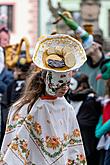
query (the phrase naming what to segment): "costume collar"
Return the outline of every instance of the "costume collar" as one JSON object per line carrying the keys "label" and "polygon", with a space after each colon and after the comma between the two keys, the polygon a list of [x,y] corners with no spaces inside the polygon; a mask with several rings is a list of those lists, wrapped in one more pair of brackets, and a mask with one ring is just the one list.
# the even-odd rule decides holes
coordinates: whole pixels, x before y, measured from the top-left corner
{"label": "costume collar", "polygon": [[47,95],[39,97],[43,100],[54,100],[58,97],[55,96]]}

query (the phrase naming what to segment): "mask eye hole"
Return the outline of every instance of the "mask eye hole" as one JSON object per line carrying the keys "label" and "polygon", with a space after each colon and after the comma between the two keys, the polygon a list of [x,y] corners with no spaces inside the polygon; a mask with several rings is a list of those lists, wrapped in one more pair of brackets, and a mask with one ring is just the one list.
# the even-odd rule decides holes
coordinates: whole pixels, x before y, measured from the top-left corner
{"label": "mask eye hole", "polygon": [[107,68],[105,65],[101,70],[102,73],[106,72]]}

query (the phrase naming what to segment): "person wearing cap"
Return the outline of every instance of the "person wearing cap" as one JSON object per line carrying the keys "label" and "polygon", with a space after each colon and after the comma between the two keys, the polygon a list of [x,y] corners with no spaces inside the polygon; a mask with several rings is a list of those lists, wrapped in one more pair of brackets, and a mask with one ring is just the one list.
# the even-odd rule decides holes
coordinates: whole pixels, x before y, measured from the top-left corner
{"label": "person wearing cap", "polygon": [[[81,164],[86,165],[86,161],[84,149],[79,127],[78,124],[73,107],[67,102],[64,96],[67,91],[70,80],[71,74],[71,70],[82,65],[86,59],[85,53],[80,43],[74,39],[69,36],[65,35],[54,35],[52,36],[48,36],[37,43],[34,54],[33,59],[34,63],[39,67],[43,69],[41,72],[35,72],[27,79],[26,86],[23,96],[12,106],[9,112],[8,120],[5,134],[1,150],[3,157],[4,162],[9,165],[16,164],[22,165],[27,164],[32,164],[49,165],[53,164],[58,165],[70,165],[74,164],[81,165]],[[79,56],[77,60],[77,56],[73,57],[74,55],[72,52],[68,55],[75,59],[74,64],[69,63],[67,57],[65,61],[64,55],[65,49],[62,48],[72,46],[72,49],[77,49]],[[79,60],[79,65],[76,61]]]}
{"label": "person wearing cap", "polygon": [[100,101],[97,100],[97,96],[94,90],[90,87],[89,83],[89,79],[87,75],[82,73],[78,71],[72,77],[70,81],[69,89],[66,95],[65,96],[66,98],[74,108],[75,110],[81,133],[83,142],[84,142],[84,147],[86,155],[88,165],[99,165],[99,159],[100,155],[96,148],[98,143],[98,139],[95,136],[95,129],[99,119],[101,113],[101,109],[102,109]]}
{"label": "person wearing cap", "polygon": [[103,156],[103,164],[105,165],[109,165],[110,163],[110,59],[108,56],[107,58],[103,60],[100,66],[100,74],[97,75],[96,80],[99,81],[99,79],[104,79],[106,82],[106,92],[104,98],[102,100],[103,110],[102,108],[102,113],[99,120],[98,125],[97,123],[95,134],[98,139],[100,139],[98,144],[97,147],[98,150],[104,150],[105,152],[105,154]]}

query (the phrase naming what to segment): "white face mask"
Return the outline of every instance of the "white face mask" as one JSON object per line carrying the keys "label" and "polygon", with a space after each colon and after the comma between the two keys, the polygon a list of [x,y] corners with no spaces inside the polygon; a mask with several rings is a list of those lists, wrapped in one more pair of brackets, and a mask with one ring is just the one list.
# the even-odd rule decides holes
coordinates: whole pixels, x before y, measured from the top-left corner
{"label": "white face mask", "polygon": [[48,71],[46,77],[46,92],[50,95],[55,96],[56,94],[57,89],[61,87],[61,86],[69,83],[70,81],[70,77],[69,72],[65,72],[64,73],[62,72],[63,73],[59,72],[55,73],[57,72]]}
{"label": "white face mask", "polygon": [[78,85],[78,84],[77,80],[72,77],[70,81],[70,85],[69,86],[70,90],[72,90],[73,91],[77,89]]}

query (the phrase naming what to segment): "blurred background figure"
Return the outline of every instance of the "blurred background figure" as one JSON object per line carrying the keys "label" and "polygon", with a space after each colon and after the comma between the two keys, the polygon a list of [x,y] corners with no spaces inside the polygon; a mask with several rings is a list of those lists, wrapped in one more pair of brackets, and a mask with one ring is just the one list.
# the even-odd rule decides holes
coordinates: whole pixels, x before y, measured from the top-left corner
{"label": "blurred background figure", "polygon": [[5,61],[5,46],[7,46],[9,44],[10,36],[8,29],[5,27],[1,27],[0,30],[0,142],[1,144],[2,129],[2,117],[3,101],[4,93],[6,92],[8,84],[13,80],[13,73],[6,68]]}
{"label": "blurred background figure", "polygon": [[4,52],[2,47],[0,47],[0,75],[5,66],[5,61]]}
{"label": "blurred background figure", "polygon": [[9,107],[12,103],[13,103],[18,100],[18,99],[22,93],[21,92],[25,84],[25,80],[28,75],[28,72],[30,68],[31,63],[27,63],[26,60],[26,51],[24,50],[25,51],[21,51],[21,53],[19,59],[16,64],[14,68],[13,67],[14,80],[8,85],[7,90],[7,103]]}
{"label": "blurred background figure", "polygon": [[95,136],[95,131],[96,125],[98,122],[101,112],[101,105],[99,101],[97,100],[97,96],[93,89],[90,87],[89,83],[89,79],[87,75],[79,72],[77,72],[71,79],[70,84],[70,88],[68,92],[65,96],[72,106],[74,107],[78,121],[80,128],[84,145],[87,160],[87,164],[90,165],[98,165],[99,161],[99,154],[96,148],[97,146],[98,141],[96,137]]}
{"label": "blurred background figure", "polygon": [[4,27],[3,26],[0,30],[0,45],[3,49],[4,48],[9,45],[10,41],[10,34],[8,28]]}
{"label": "blurred background figure", "polygon": [[4,96],[3,100],[4,102],[3,107],[1,113],[2,120],[1,121],[2,124],[1,129],[1,134],[2,134],[1,138],[1,142],[2,144],[3,137],[4,135],[6,122],[9,109],[11,105],[21,97],[25,84],[25,81],[28,75],[29,69],[30,71],[31,62],[29,63],[27,63],[26,58],[26,53],[25,49],[24,51],[22,50],[19,56],[19,58],[16,64],[13,69],[13,73],[14,77],[13,81],[7,86],[7,89]]}
{"label": "blurred background figure", "polygon": [[5,60],[5,47],[9,44],[10,36],[8,29],[6,27],[2,27],[0,30],[0,93],[4,93],[6,87],[11,80],[13,76],[12,72],[8,71],[7,67],[6,69]]}
{"label": "blurred background figure", "polygon": [[[96,81],[95,77],[98,75],[101,62],[102,62],[105,57],[105,55],[104,55],[102,46],[103,42],[101,45],[101,37],[100,40],[96,40],[95,41],[95,36],[94,38],[94,42],[93,42],[91,47],[87,49],[86,48],[87,60],[85,63],[80,69],[81,72],[87,74],[89,78],[89,82],[92,87],[96,92],[98,95],[99,96],[104,96],[105,92],[105,81],[103,80]],[[99,42],[100,41],[100,44]]]}
{"label": "blurred background figure", "polygon": [[[20,96],[23,86],[24,86],[26,77],[32,61],[30,54],[30,45],[26,37],[22,37],[24,38],[21,38],[20,43],[11,45],[8,45],[4,47],[5,56],[5,64],[3,70],[1,74],[2,75],[0,78],[2,78],[0,82],[0,89],[3,89],[2,95],[1,108],[1,125],[2,123],[1,130],[1,138],[0,142],[2,143],[2,140],[4,135],[6,120],[7,120],[8,110],[12,103],[14,103]],[[4,84],[5,86],[5,87],[3,86]],[[11,77],[12,75],[12,79]]]}
{"label": "blurred background figure", "polygon": [[2,95],[5,91],[6,87],[11,80],[13,79],[13,75],[12,72],[7,69],[5,63],[5,48],[9,43],[10,37],[8,29],[6,27],[2,27],[0,30],[0,93],[2,93]]}
{"label": "blurred background figure", "polygon": [[85,49],[89,48],[92,44],[93,40],[93,36],[86,31],[85,29],[80,26],[79,26],[77,22],[73,20],[72,16],[68,11],[64,11],[63,13],[58,12],[59,17],[57,19],[54,23],[58,23],[62,18],[64,22],[68,27],[69,25],[69,28],[73,30],[73,34],[74,32],[77,37],[77,40],[78,38],[81,42],[84,48]]}
{"label": "blurred background figure", "polygon": [[104,96],[105,88],[105,84],[104,80],[97,81],[93,78],[97,76],[99,70],[99,66],[101,62],[105,57],[104,58],[103,47],[103,40],[102,35],[96,34],[93,33],[93,25],[91,24],[85,24],[84,27],[79,26],[79,24],[75,21],[73,19],[71,14],[67,11],[66,12],[61,13],[57,13],[60,15],[59,16],[55,22],[53,23],[57,23],[62,19],[67,26],[74,31],[73,32],[75,35],[72,36],[74,36],[74,38],[76,34],[77,38],[82,44],[86,52],[87,56],[87,61],[80,69],[81,72],[87,74],[89,78],[89,82],[93,89],[97,92],[98,96]]}
{"label": "blurred background figure", "polygon": [[103,79],[106,80],[106,91],[105,95],[102,100],[103,110],[102,108],[102,113],[99,120],[98,125],[97,123],[95,134],[98,139],[100,139],[97,147],[98,150],[102,151],[102,154],[100,162],[101,162],[100,165],[109,165],[110,163],[110,59],[109,57],[105,59],[104,59],[101,64],[100,67],[100,72],[102,72],[98,75],[97,76],[96,78],[99,82],[99,79]]}

